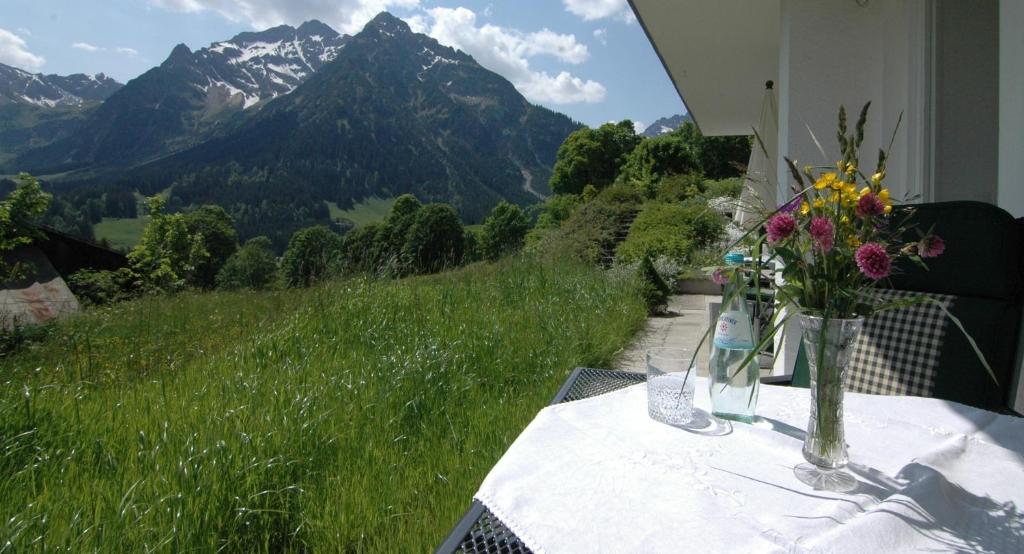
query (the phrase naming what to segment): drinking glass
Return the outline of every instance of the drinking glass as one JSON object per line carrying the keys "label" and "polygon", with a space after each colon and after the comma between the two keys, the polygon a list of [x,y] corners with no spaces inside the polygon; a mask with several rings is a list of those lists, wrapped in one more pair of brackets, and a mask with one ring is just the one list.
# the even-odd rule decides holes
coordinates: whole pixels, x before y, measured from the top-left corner
{"label": "drinking glass", "polygon": [[693,405],[696,375],[696,358],[692,349],[663,347],[648,350],[646,354],[648,402],[648,412],[650,417],[657,421],[672,425],[680,425],[689,423],[694,415]]}

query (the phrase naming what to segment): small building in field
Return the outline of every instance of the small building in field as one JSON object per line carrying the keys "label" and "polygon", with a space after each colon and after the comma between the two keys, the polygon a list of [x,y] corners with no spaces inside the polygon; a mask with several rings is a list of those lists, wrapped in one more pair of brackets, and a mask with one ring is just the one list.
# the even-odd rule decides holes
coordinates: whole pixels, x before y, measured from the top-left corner
{"label": "small building in field", "polygon": [[37,325],[77,311],[80,305],[64,278],[82,269],[114,270],[127,266],[128,261],[124,254],[61,232],[45,226],[39,227],[42,237],[30,245],[18,248],[2,255],[6,267],[19,266],[21,279],[5,282],[0,289],[0,326],[5,332],[21,326]]}

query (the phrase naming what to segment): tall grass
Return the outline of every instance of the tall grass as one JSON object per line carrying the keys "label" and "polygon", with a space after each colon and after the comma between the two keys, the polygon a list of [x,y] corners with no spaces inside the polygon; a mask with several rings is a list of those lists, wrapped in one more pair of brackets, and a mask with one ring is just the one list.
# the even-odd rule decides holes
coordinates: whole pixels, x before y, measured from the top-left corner
{"label": "tall grass", "polygon": [[485,474],[574,366],[606,363],[642,323],[645,312],[634,283],[610,280],[595,269],[518,261],[397,282],[354,280],[331,283],[300,292],[191,294],[145,299],[83,314],[54,328],[44,342],[1,361],[0,395],[0,551],[234,551],[423,551],[435,547],[462,512]]}

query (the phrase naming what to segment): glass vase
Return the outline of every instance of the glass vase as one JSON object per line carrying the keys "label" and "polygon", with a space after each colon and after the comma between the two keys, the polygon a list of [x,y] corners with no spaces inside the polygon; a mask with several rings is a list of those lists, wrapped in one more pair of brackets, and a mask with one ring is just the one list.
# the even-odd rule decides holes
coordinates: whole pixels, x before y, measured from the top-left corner
{"label": "glass vase", "polygon": [[802,452],[807,464],[800,464],[794,470],[798,479],[818,490],[847,492],[856,488],[856,479],[842,469],[849,463],[844,434],[843,414],[844,379],[854,344],[863,327],[864,319],[829,319],[803,314],[799,314],[809,369],[809,385],[811,397],[809,422]]}

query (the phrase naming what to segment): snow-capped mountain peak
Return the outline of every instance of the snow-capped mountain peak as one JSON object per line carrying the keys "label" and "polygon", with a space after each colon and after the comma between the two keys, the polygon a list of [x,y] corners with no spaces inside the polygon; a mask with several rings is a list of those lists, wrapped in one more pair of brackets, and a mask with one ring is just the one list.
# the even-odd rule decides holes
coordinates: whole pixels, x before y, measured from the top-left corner
{"label": "snow-capped mountain peak", "polygon": [[21,104],[29,104],[44,107],[69,106],[79,106],[89,102],[101,101],[121,88],[121,84],[101,73],[93,75],[87,74],[75,74],[67,76],[35,74],[8,65],[0,64],[0,105],[12,103]]}
{"label": "snow-capped mountain peak", "polygon": [[[206,93],[214,103],[240,102],[242,107],[247,109],[264,101],[290,92],[325,64],[333,60],[344,46],[349,37],[341,35],[325,24],[312,19],[295,28],[284,24],[261,32],[246,32],[188,54],[188,64],[195,74],[192,78],[193,85]],[[185,52],[176,49],[164,64],[176,63]]]}

